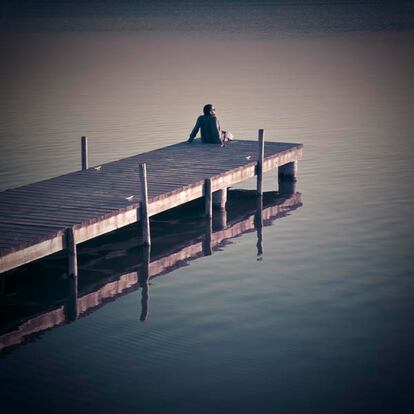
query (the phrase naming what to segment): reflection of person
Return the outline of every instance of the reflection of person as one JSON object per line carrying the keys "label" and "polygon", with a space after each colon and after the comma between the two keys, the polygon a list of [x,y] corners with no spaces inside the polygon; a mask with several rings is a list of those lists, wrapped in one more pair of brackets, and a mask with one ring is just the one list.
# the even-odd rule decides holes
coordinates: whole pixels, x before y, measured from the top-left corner
{"label": "reflection of person", "polygon": [[196,124],[191,133],[188,140],[189,144],[193,141],[199,130],[201,130],[201,142],[205,143],[222,144],[223,142],[221,138],[221,129],[219,121],[215,114],[215,110],[214,105],[208,104],[204,106],[203,111],[204,114],[198,117]]}

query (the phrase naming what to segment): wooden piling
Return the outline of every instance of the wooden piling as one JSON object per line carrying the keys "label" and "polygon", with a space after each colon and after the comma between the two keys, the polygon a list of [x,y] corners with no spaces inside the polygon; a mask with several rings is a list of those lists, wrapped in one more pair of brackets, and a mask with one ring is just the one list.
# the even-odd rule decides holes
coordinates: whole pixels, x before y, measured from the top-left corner
{"label": "wooden piling", "polygon": [[279,181],[290,181],[295,182],[297,177],[298,169],[298,163],[297,161],[293,161],[281,166],[279,166],[278,171],[278,175]]}
{"label": "wooden piling", "polygon": [[82,170],[84,170],[88,169],[88,140],[86,136],[82,136],[81,139],[81,162]]}
{"label": "wooden piling", "polygon": [[225,208],[218,210],[213,216],[213,225],[215,229],[222,230],[226,229],[227,225],[227,212]]}
{"label": "wooden piling", "polygon": [[212,218],[212,190],[211,179],[209,178],[204,180],[204,187],[205,207],[205,213],[208,218]]}
{"label": "wooden piling", "polygon": [[257,174],[257,195],[262,196],[263,192],[263,173],[264,151],[264,131],[263,129],[259,129],[258,134],[258,157],[256,170]]}
{"label": "wooden piling", "polygon": [[78,274],[77,257],[77,251],[73,228],[71,227],[70,227],[66,229],[66,248],[68,260],[68,273],[69,277],[73,277],[77,278]]}
{"label": "wooden piling", "polygon": [[212,247],[212,232],[213,234],[212,225],[212,217],[208,217],[206,222],[205,233],[202,243],[202,247],[204,256],[208,256],[212,255],[213,250]]}
{"label": "wooden piling", "polygon": [[226,188],[215,191],[212,195],[212,200],[213,208],[218,209],[225,209],[227,200],[227,188]]}
{"label": "wooden piling", "polygon": [[143,242],[144,245],[151,245],[150,227],[148,211],[148,189],[147,180],[146,163],[142,163],[144,164],[139,164],[140,182],[141,188],[141,197],[142,201],[140,203],[142,232]]}

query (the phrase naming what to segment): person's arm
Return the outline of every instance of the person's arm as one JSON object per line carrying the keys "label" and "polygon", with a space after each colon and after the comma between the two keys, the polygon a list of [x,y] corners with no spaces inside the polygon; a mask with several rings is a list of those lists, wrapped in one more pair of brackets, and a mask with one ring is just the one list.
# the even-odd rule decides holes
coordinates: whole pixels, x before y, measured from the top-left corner
{"label": "person's arm", "polygon": [[212,127],[214,128],[213,131],[213,135],[216,142],[222,144],[221,133],[221,129],[219,121],[217,117],[215,117],[215,122]]}
{"label": "person's arm", "polygon": [[194,127],[191,133],[190,134],[188,141],[190,144],[193,141],[198,132],[200,128],[200,118],[199,116]]}

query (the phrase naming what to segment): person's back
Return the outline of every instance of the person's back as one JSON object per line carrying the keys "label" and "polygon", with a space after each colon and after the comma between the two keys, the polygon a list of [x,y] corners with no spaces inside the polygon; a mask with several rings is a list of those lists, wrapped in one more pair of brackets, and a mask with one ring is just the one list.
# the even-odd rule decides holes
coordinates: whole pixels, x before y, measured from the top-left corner
{"label": "person's back", "polygon": [[213,105],[209,104],[204,106],[203,110],[204,114],[198,117],[196,124],[192,131],[188,140],[188,142],[192,142],[200,129],[201,132],[201,140],[203,143],[207,143],[222,144],[221,137],[221,131],[220,124],[215,114],[215,110]]}

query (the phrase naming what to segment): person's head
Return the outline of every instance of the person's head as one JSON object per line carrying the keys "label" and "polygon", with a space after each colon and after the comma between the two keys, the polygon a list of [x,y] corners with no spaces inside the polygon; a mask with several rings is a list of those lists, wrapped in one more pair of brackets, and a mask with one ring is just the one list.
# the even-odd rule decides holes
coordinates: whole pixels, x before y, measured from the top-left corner
{"label": "person's head", "polygon": [[213,105],[211,104],[207,104],[203,107],[203,111],[204,115],[214,115],[215,113],[215,109]]}

